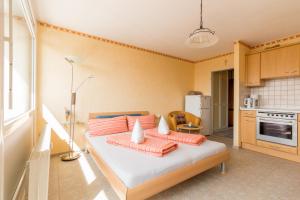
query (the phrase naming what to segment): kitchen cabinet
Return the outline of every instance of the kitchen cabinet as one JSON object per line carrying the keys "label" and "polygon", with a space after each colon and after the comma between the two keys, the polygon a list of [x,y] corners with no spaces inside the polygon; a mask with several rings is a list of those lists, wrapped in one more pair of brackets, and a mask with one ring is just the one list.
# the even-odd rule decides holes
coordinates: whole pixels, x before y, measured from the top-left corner
{"label": "kitchen cabinet", "polygon": [[255,54],[247,55],[246,58],[246,69],[245,73],[246,77],[245,76],[246,86],[250,87],[261,86],[262,86],[263,82],[261,79],[261,54],[259,53]]}
{"label": "kitchen cabinet", "polygon": [[278,144],[264,141],[257,140],[257,145],[263,147],[270,149],[272,149],[278,151],[285,152],[291,154],[297,154],[297,148],[295,147],[293,147],[285,145]]}
{"label": "kitchen cabinet", "polygon": [[245,111],[241,111],[241,130],[240,128],[241,134],[241,142],[255,145],[256,143],[256,117],[254,114],[254,112]]}
{"label": "kitchen cabinet", "polygon": [[300,115],[298,113],[298,139],[297,137],[298,141],[298,154],[300,157],[300,123],[299,119]]}
{"label": "kitchen cabinet", "polygon": [[300,76],[300,45],[292,45],[294,46],[290,46],[276,49],[267,51],[261,53],[261,78],[264,79],[278,78],[283,77],[287,77]]}
{"label": "kitchen cabinet", "polygon": [[255,119],[256,115],[256,110],[245,110],[241,111],[241,116],[244,117],[254,117]]}
{"label": "kitchen cabinet", "polygon": [[300,112],[298,115],[298,144],[297,146],[293,146],[285,145],[267,141],[256,139],[256,111],[254,110],[240,110],[240,128],[241,144],[242,148],[247,149],[258,152],[273,156],[279,157],[285,159],[298,162],[300,163]]}

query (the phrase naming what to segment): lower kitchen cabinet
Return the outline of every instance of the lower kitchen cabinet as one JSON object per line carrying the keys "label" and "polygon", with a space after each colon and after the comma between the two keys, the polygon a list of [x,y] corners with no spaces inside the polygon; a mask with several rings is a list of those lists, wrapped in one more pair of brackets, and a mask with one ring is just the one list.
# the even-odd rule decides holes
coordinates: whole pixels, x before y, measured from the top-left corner
{"label": "lower kitchen cabinet", "polygon": [[[255,145],[256,143],[256,117],[248,117],[241,114],[241,130],[240,128],[241,134],[241,141],[242,143],[246,143]],[[244,112],[246,111],[241,111]]]}
{"label": "lower kitchen cabinet", "polygon": [[279,144],[276,143],[259,140],[256,139],[256,113],[255,111],[247,110],[241,110],[240,113],[240,122],[241,144],[242,148],[243,148],[270,155],[293,161],[299,162],[300,164],[300,112],[298,115],[298,143],[297,147]]}
{"label": "lower kitchen cabinet", "polygon": [[300,114],[298,114],[298,131],[297,129],[298,133],[298,139],[297,137],[298,141],[298,154],[300,157]]}
{"label": "lower kitchen cabinet", "polygon": [[288,146],[274,143],[263,141],[257,140],[257,145],[263,147],[271,149],[278,151],[280,151],[292,154],[297,154],[297,148],[295,147]]}

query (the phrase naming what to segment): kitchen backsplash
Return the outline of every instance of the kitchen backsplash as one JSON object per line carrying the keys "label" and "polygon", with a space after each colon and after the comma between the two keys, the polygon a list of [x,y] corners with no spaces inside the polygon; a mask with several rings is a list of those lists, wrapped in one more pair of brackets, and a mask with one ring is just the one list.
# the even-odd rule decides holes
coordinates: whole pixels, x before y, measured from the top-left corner
{"label": "kitchen backsplash", "polygon": [[251,94],[258,95],[259,95],[259,105],[260,107],[279,108],[300,108],[300,77],[295,78],[280,79],[272,80],[267,80],[265,81],[265,85],[263,87],[251,88]]}

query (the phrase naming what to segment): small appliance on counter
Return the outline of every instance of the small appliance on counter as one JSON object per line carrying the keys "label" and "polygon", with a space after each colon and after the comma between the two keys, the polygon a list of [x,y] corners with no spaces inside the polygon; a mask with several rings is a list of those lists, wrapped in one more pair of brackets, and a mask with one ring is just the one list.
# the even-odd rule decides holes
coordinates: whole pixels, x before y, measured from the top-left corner
{"label": "small appliance on counter", "polygon": [[257,108],[258,106],[258,95],[251,95],[250,97],[244,98],[244,106],[249,109],[253,108]]}

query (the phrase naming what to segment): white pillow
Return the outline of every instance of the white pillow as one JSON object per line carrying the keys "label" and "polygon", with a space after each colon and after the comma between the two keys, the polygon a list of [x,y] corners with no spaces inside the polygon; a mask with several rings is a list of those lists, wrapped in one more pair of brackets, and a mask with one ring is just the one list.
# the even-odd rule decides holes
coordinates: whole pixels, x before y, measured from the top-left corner
{"label": "white pillow", "polygon": [[143,130],[141,126],[140,122],[137,118],[136,121],[134,125],[131,137],[131,141],[137,144],[143,143],[144,141],[144,135]]}
{"label": "white pillow", "polygon": [[163,116],[161,116],[158,128],[158,133],[166,135],[170,133],[170,130],[168,124]]}

